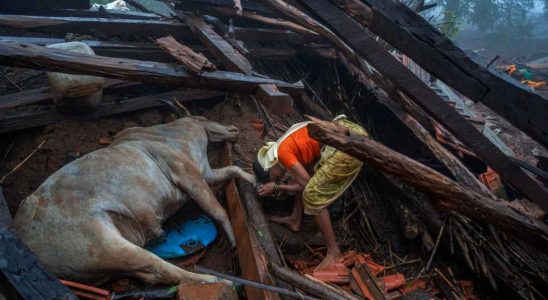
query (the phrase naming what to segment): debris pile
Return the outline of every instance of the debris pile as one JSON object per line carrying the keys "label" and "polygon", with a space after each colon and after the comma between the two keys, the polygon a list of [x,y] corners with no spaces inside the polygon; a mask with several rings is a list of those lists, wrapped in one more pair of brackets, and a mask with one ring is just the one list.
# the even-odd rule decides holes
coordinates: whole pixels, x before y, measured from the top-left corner
{"label": "debris pile", "polygon": [[[97,3],[57,0],[34,5],[8,0],[0,6],[0,140],[0,262],[0,298],[27,299],[236,299],[464,299],[543,299],[548,292],[548,227],[545,220],[548,209],[548,112],[547,61],[485,63],[469,56],[418,14],[434,6],[422,1],[371,0],[188,0],[182,1],[132,0]],[[294,175],[277,178],[271,194],[261,198],[258,193],[263,187],[251,173],[258,150],[266,142],[279,141],[294,124],[306,121],[307,134],[320,145],[342,151],[365,164],[358,176],[328,209],[342,255],[325,267],[320,263],[330,254],[314,218],[306,214],[288,229],[277,215],[289,215],[300,191],[281,192],[280,185],[297,180]],[[369,136],[361,135],[331,120],[342,114],[366,130]]]}

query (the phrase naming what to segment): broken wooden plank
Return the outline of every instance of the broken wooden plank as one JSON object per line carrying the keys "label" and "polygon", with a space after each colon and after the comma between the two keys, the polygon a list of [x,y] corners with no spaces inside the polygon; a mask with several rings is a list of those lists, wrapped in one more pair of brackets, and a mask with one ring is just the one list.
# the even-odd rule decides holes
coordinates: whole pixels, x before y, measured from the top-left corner
{"label": "broken wooden plank", "polygon": [[362,295],[368,299],[377,300],[387,300],[385,294],[381,288],[377,284],[378,280],[377,278],[366,264],[358,264],[355,268],[351,270],[351,274],[359,288],[362,293]]}
{"label": "broken wooden plank", "polygon": [[165,105],[160,100],[170,101],[174,98],[184,101],[203,100],[223,96],[225,93],[217,91],[205,90],[182,90],[146,96],[115,102],[101,103],[93,113],[74,115],[69,115],[61,113],[54,108],[44,111],[22,115],[6,117],[0,118],[0,134],[25,129],[42,126],[67,120],[72,120],[76,121],[85,120],[92,120],[97,118],[139,110],[159,107]]}
{"label": "broken wooden plank", "polygon": [[192,88],[199,88],[246,93],[255,93],[259,84],[275,84],[282,92],[301,93],[304,89],[301,83],[290,84],[280,81],[224,71],[204,72],[198,75],[191,74],[185,70],[173,65],[162,63],[106,57],[53,49],[29,44],[13,43],[0,43],[0,64],[11,66],[30,68],[75,74],[82,74],[100,76],[110,78],[116,78],[131,81],[149,82],[157,84],[170,85]]}
{"label": "broken wooden plank", "polygon": [[27,105],[32,104],[37,104],[48,101],[52,101],[51,88],[47,87],[45,88],[41,88],[30,90],[24,91],[19,93],[11,94],[0,96],[0,110],[7,109],[19,106]]}
{"label": "broken wooden plank", "polygon": [[[213,54],[228,70],[236,72],[241,72],[249,75],[253,74],[253,69],[249,61],[211,28],[201,19],[195,15],[181,14],[181,18],[183,18],[185,22],[204,44],[211,50]],[[287,94],[280,92],[276,86],[272,85],[260,85],[256,93],[257,98],[274,113],[279,114],[283,114],[292,112],[293,106],[293,99]]]}
{"label": "broken wooden plank", "polygon": [[12,34],[16,33],[41,32],[50,34],[55,33],[63,35],[67,33],[82,34],[89,34],[99,36],[107,36],[130,37],[141,36],[146,37],[150,36],[155,37],[159,37],[171,35],[178,39],[187,39],[192,36],[190,31],[186,25],[166,21],[146,20],[115,19],[97,18],[55,17],[15,15],[0,15],[0,29]]}
{"label": "broken wooden plank", "polygon": [[[255,236],[248,231],[250,227],[234,180],[230,180],[226,188],[226,195],[229,215],[237,245],[238,255],[243,278],[271,285],[273,281],[266,265],[268,261],[264,252],[260,246]],[[246,286],[247,297],[252,300],[267,299],[279,299],[278,295],[268,291]],[[231,145],[227,143],[224,148],[221,163],[224,167],[232,165],[231,158]]]}
{"label": "broken wooden plank", "polygon": [[336,286],[324,285],[300,274],[286,267],[270,262],[268,265],[274,276],[289,283],[298,288],[309,293],[326,299],[347,300],[359,300],[359,297],[347,292]]}
{"label": "broken wooden plank", "polygon": [[[283,256],[270,229],[269,223],[264,213],[260,203],[256,196],[256,191],[254,185],[244,181],[240,180],[237,183],[238,189],[240,193],[242,202],[246,210],[250,222],[251,234],[255,234],[255,238],[264,250],[265,254],[269,261],[273,262],[280,265],[286,266],[286,264]],[[292,286],[282,281],[278,281],[275,285],[290,290],[295,290]]]}
{"label": "broken wooden plank", "polygon": [[520,239],[528,241],[531,245],[535,245],[541,249],[548,247],[548,226],[542,222],[527,216],[519,214],[501,201],[497,202],[474,192],[426,166],[366,137],[354,135],[347,129],[332,123],[312,118],[314,123],[308,125],[309,135],[324,144],[332,146],[356,158],[386,174],[394,176],[429,196],[436,206],[444,210],[456,212],[482,223],[489,223],[507,232]]}
{"label": "broken wooden plank", "polygon": [[[160,49],[156,44],[152,43],[122,42],[114,42],[95,40],[90,40],[84,39],[79,41],[84,43],[91,47],[97,55],[113,57],[125,58],[143,60],[150,60],[160,62],[169,62],[173,61],[173,57]],[[294,59],[297,53],[296,49],[290,48],[278,49],[274,48],[258,47],[248,47],[251,57],[260,60],[285,60]],[[56,38],[34,37],[0,36],[0,42],[11,42],[35,44],[42,46],[53,44],[64,43],[65,39]],[[201,52],[207,55],[211,55],[209,49],[201,44],[187,44],[187,46],[196,52]]]}
{"label": "broken wooden plank", "polygon": [[347,14],[327,0],[300,0],[323,19],[363,57],[369,63],[394,85],[406,93],[417,104],[459,139],[466,144],[484,161],[492,168],[507,182],[524,194],[527,198],[536,203],[546,211],[548,211],[548,192],[524,172],[485,137],[471,124],[446,103],[432,90],[387,51],[381,45]]}
{"label": "broken wooden plank", "polygon": [[548,100],[502,73],[486,67],[486,62],[480,62],[468,56],[447,37],[422,17],[414,12],[401,2],[390,0],[342,0],[337,2],[349,15],[411,58],[423,68],[438,78],[474,101],[481,101],[515,126],[519,128],[543,145],[548,147]]}
{"label": "broken wooden plank", "polygon": [[63,285],[49,272],[43,268],[28,248],[9,230],[4,226],[0,226],[0,272],[9,282],[17,292],[22,299],[30,300],[39,299],[53,299],[76,300],[78,299],[67,287]]}
{"label": "broken wooden plank", "polygon": [[183,63],[187,68],[196,73],[199,73],[203,71],[215,71],[216,69],[215,65],[212,63],[204,56],[200,53],[195,52],[190,48],[177,42],[172,36],[168,36],[157,39],[156,42],[163,50],[169,53],[179,61]]}
{"label": "broken wooden plank", "polygon": [[[0,96],[0,110],[5,109],[34,104],[50,103],[52,102],[51,87],[45,87],[21,92],[17,93]],[[136,85],[141,83],[131,83],[118,80],[114,79],[107,79],[103,88],[104,92],[108,92],[111,88],[115,89],[118,87],[131,86]]]}

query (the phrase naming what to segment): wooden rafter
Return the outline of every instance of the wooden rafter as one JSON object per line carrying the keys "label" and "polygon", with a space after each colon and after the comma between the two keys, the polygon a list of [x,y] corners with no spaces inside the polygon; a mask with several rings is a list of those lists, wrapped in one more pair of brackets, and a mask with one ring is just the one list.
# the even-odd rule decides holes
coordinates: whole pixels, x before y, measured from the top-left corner
{"label": "wooden rafter", "polygon": [[[202,20],[198,17],[194,15],[190,15],[180,14],[186,23],[202,42],[205,45],[210,49],[213,54],[229,71],[240,72],[251,75],[253,71],[252,67],[248,60],[212,29]],[[256,95],[261,102],[271,109],[272,112],[278,114],[291,112],[293,108],[293,99],[288,95],[279,91],[276,86],[269,84],[259,85]]]}

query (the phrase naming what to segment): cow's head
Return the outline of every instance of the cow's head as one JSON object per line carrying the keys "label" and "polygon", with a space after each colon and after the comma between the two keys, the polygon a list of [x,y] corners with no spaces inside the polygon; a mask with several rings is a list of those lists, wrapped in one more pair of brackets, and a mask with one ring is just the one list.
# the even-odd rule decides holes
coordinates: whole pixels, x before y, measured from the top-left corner
{"label": "cow's head", "polygon": [[207,133],[208,141],[213,143],[218,142],[222,142],[227,141],[232,143],[236,142],[239,135],[239,132],[236,126],[228,126],[217,123],[209,120],[204,117],[200,116],[192,116],[193,119],[200,121],[206,132]]}

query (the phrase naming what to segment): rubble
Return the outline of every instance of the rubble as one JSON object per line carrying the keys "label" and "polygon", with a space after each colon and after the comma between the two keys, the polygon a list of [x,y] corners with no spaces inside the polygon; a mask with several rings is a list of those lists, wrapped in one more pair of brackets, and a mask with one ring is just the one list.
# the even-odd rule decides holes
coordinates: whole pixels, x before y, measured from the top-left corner
{"label": "rubble", "polygon": [[[190,0],[180,1],[140,0],[112,1],[107,4],[60,0],[31,5],[10,0],[0,5],[0,110],[0,257],[0,297],[19,299],[141,299],[424,299],[545,298],[548,278],[547,174],[547,59],[542,57],[526,62],[496,58],[487,63],[468,55],[417,13],[434,7],[420,0],[409,5],[397,0]],[[309,216],[304,216],[298,233],[278,228],[269,218],[284,214],[292,207],[285,193],[260,198],[250,174],[252,162],[263,142],[275,141],[294,124],[307,120],[310,137],[364,161],[365,168],[344,194],[329,209],[342,255],[326,268],[317,268],[326,254],[325,242]],[[141,204],[134,195],[126,211],[116,213],[117,201],[144,188],[160,191],[164,185],[153,189],[145,179],[127,184],[128,168],[146,159],[119,162],[113,154],[104,159],[111,165],[91,168],[98,174],[109,168],[125,173],[118,176],[83,176],[70,168],[119,146],[119,136],[132,131],[127,143],[167,143],[148,157],[164,172],[151,179],[163,178],[166,168],[159,155],[174,145],[171,139],[179,133],[195,140],[182,149],[189,152],[192,143],[201,144],[197,159],[206,166],[180,173],[187,179],[202,175],[207,182],[183,180],[183,187],[165,197],[176,197],[188,190],[197,201],[180,210],[167,204],[153,209],[154,195]],[[186,257],[165,256],[163,260],[141,247],[148,241],[177,229],[180,224],[205,214],[217,220],[217,237],[187,249],[179,237],[169,245],[182,248]],[[120,233],[119,239],[88,247],[71,237],[54,242],[56,235],[73,232],[96,238],[103,235],[77,222],[85,214],[86,224],[93,224],[98,212],[86,211],[86,192],[96,190],[106,195],[115,188],[121,193],[104,200],[109,212],[100,222],[112,222],[112,230]],[[60,83],[76,76],[94,76],[102,81],[102,94],[84,111],[73,105],[63,106],[47,78],[49,72],[61,73]],[[151,128],[172,128],[183,119],[204,120],[203,116],[241,136],[239,140],[217,141],[218,130],[207,135],[210,145],[206,148],[188,126],[158,137]],[[343,113],[370,133],[371,138],[360,137],[327,121]],[[74,204],[63,216],[67,227],[32,225],[61,217],[46,213],[64,202]],[[101,251],[120,240],[142,251],[137,259],[126,250],[96,260]],[[82,54],[49,47],[70,41],[89,50]],[[29,236],[34,227],[55,232],[39,235],[45,240],[36,244]],[[53,183],[71,179],[70,189],[49,191]],[[171,160],[186,168],[192,163],[185,157]],[[88,96],[86,86],[74,89],[77,96]],[[135,221],[120,227],[120,219]],[[53,244],[57,254],[48,255]]]}

